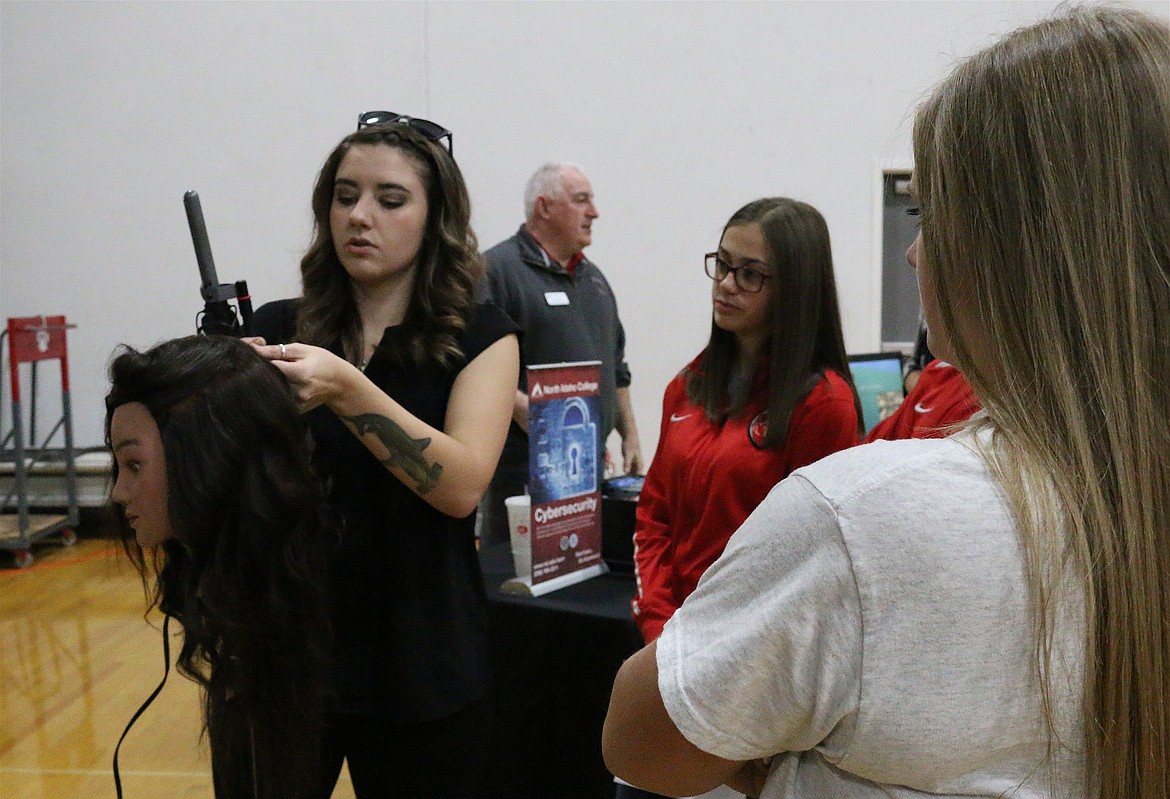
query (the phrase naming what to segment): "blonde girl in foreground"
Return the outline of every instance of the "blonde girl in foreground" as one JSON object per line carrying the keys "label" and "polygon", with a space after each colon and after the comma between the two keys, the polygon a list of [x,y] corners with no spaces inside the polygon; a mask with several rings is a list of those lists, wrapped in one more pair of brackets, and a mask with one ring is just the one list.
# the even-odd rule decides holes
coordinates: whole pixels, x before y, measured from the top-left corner
{"label": "blonde girl in foreground", "polygon": [[781,482],[742,527],[658,640],[627,661],[617,677],[602,744],[613,773],[640,787],[673,795],[692,795],[726,782],[759,797],[1079,797],[1163,799],[1170,794],[1170,115],[1170,35],[1164,22],[1121,8],[1074,9],[1016,32],[959,65],[917,113],[913,139],[922,230],[907,256],[917,270],[932,352],[963,370],[986,411],[969,429],[944,440],[881,442],[833,455]]}

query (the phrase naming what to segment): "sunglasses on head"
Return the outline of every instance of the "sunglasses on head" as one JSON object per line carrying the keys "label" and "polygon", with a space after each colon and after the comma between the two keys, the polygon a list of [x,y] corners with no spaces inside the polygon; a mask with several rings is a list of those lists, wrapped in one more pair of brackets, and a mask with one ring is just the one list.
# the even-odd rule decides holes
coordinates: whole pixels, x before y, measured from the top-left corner
{"label": "sunglasses on head", "polygon": [[429,140],[440,143],[445,138],[448,152],[453,158],[453,135],[451,131],[434,122],[387,111],[368,111],[359,115],[357,129],[360,130],[367,127],[377,125],[406,124]]}

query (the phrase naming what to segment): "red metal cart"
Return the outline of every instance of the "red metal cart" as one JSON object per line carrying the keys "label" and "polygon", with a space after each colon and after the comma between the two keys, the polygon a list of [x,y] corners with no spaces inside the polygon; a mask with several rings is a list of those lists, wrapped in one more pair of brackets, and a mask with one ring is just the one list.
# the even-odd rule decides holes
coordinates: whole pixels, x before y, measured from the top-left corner
{"label": "red metal cart", "polygon": [[[0,548],[14,551],[16,565],[22,569],[32,563],[31,543],[60,532],[62,544],[71,545],[77,540],[74,529],[79,523],[78,492],[69,386],[66,330],[74,325],[67,324],[64,316],[8,318],[7,328],[0,336],[7,339],[12,401],[12,427],[3,440],[4,455],[13,459],[14,483],[0,507],[6,510],[15,506],[16,513],[0,513]],[[64,458],[67,505],[66,514],[30,514],[28,494],[29,471],[37,463],[56,458]],[[56,359],[60,364],[61,406],[62,414],[38,446],[36,439],[37,363]],[[21,382],[22,365],[27,366],[32,388],[29,394],[29,421],[27,442],[23,417]],[[64,450],[49,446],[59,431],[63,434]]]}

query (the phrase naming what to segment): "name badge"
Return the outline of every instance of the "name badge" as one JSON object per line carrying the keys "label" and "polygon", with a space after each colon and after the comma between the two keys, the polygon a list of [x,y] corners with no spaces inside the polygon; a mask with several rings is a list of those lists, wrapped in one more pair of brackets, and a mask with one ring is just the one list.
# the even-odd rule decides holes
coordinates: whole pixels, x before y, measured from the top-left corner
{"label": "name badge", "polygon": [[570,303],[569,299],[566,293],[562,291],[551,291],[544,294],[546,302],[549,306],[568,306]]}

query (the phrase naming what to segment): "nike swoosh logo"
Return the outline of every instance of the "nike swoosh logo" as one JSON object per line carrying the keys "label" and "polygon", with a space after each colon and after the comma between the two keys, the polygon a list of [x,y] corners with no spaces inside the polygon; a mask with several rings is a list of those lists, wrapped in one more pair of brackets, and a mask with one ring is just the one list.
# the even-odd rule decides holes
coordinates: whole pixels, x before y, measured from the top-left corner
{"label": "nike swoosh logo", "polygon": [[671,422],[676,422],[681,421],[693,415],[694,414],[688,414],[681,416],[675,415],[677,414],[672,414],[670,418]]}
{"label": "nike swoosh logo", "polygon": [[923,407],[920,403],[916,403],[914,409],[916,413],[923,414],[931,412],[932,408]]}

